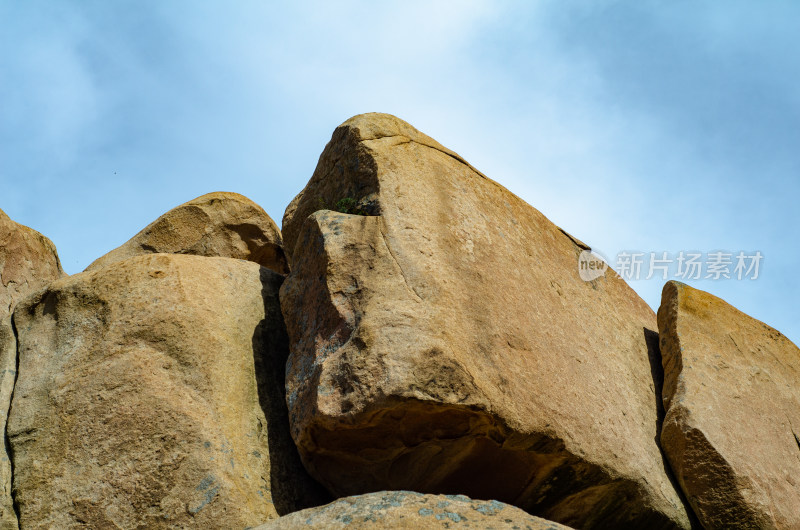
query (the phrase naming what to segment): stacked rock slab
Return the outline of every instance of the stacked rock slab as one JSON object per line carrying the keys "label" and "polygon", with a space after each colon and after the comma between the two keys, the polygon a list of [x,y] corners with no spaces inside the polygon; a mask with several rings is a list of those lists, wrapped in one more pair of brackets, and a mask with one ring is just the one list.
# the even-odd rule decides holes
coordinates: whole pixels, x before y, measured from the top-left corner
{"label": "stacked rock slab", "polygon": [[688,500],[705,528],[800,528],[800,349],[776,330],[745,314],[713,295],[677,282],[670,282],[664,286],[658,317],[664,372],[664,404],[667,412],[661,436],[662,446]]}
{"label": "stacked rock slab", "polygon": [[7,428],[13,456],[15,497],[22,527],[70,528],[78,525],[96,528],[243,528],[310,505],[297,497],[312,490],[289,437],[280,385],[288,346],[276,293],[284,277],[254,263],[231,259],[169,254],[154,254],[130,258],[92,272],[86,272],[53,282],[48,289],[21,302],[14,315],[19,343],[19,372]]}
{"label": "stacked rock slab", "polygon": [[260,206],[242,195],[226,192],[217,192],[204,195],[181,205],[164,214],[123,245],[94,261],[86,270],[95,270],[111,263],[137,255],[153,253],[176,253],[215,257],[228,257],[252,261],[269,268],[281,274],[287,274],[288,270],[282,246],[281,234],[276,224]]}
{"label": "stacked rock slab", "polygon": [[[17,302],[29,294],[42,288],[52,281],[64,275],[55,247],[51,241],[34,230],[13,221],[0,209],[0,424],[4,433],[16,375],[16,342],[11,317],[14,308]],[[11,463],[4,444],[0,458],[0,528],[5,529],[17,528],[18,525],[11,494]]]}
{"label": "stacked rock slab", "polygon": [[280,292],[291,343],[286,386],[293,435],[308,470],[338,497],[378,490],[406,489],[430,493],[458,493],[508,502],[539,516],[579,528],[688,528],[688,514],[670,480],[657,443],[660,401],[653,384],[653,371],[660,373],[654,312],[613,272],[587,283],[579,277],[578,256],[587,247],[555,226],[538,211],[470,166],[459,156],[392,115],[368,114],[352,118],[335,130],[308,185],[288,207],[282,226],[292,271]]}
{"label": "stacked rock slab", "polygon": [[331,529],[387,528],[408,530],[446,528],[553,530],[570,530],[565,526],[532,516],[517,508],[497,501],[479,501],[460,495],[427,495],[406,491],[385,491],[343,498],[325,506],[299,511],[255,528],[254,530]]}

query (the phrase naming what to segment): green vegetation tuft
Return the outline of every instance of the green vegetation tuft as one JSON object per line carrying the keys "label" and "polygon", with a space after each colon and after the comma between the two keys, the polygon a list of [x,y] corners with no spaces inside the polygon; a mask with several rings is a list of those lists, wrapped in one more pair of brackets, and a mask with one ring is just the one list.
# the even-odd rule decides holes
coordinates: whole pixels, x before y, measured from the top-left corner
{"label": "green vegetation tuft", "polygon": [[355,215],[360,215],[364,216],[369,215],[358,205],[358,201],[354,198],[350,197],[345,197],[336,202],[335,207],[330,208],[324,200],[320,197],[318,197],[318,208],[322,210],[327,209],[333,210],[341,213]]}

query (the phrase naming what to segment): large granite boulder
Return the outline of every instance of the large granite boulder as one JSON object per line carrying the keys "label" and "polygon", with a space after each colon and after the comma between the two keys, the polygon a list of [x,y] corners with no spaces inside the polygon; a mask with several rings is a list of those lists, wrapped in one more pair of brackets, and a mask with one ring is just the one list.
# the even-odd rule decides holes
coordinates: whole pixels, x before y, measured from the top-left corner
{"label": "large granite boulder", "polygon": [[42,288],[52,281],[64,275],[54,244],[47,238],[29,227],[15,223],[0,209],[0,284],[0,316],[11,314],[14,306],[19,300],[32,292]]}
{"label": "large granite boulder", "polygon": [[336,129],[305,189],[288,206],[282,225],[292,271],[281,290],[281,303],[292,347],[287,369],[287,396],[293,435],[307,469],[337,497],[379,490],[407,489],[429,493],[457,493],[509,502],[531,513],[578,528],[687,528],[690,522],[657,445],[660,401],[652,373],[659,373],[655,313],[612,271],[587,283],[579,276],[578,257],[587,247],[558,228],[535,209],[470,166],[462,158],[394,116],[369,113],[352,118]]}
{"label": "large granite boulder", "polygon": [[121,246],[94,261],[86,270],[90,271],[133,256],[152,253],[190,254],[211,257],[227,257],[252,261],[282,274],[289,273],[283,251],[281,234],[276,224],[260,206],[240,194],[227,192],[216,192],[204,195],[181,205],[167,212]]}
{"label": "large granite boulder", "polygon": [[449,528],[537,530],[570,530],[566,526],[532,516],[519,509],[497,501],[479,501],[460,495],[428,495],[407,491],[384,491],[339,499],[325,506],[299,511],[257,527],[253,530],[332,529],[385,528],[415,530],[422,528]]}
{"label": "large granite boulder", "polygon": [[[0,426],[4,433],[16,375],[16,340],[12,324],[11,315],[17,302],[31,293],[43,288],[52,281],[64,275],[55,247],[50,240],[34,230],[13,221],[0,209]],[[11,493],[11,464],[5,443],[0,453],[0,529],[12,529],[18,526]]]}
{"label": "large granite boulder", "polygon": [[313,485],[303,469],[289,435],[283,391],[283,370],[288,347],[276,293],[284,277],[254,263],[231,259],[168,254],[152,254],[128,259],[97,270],[59,280],[17,305],[14,316],[19,344],[19,372],[8,423],[8,434],[13,456],[15,497],[22,527],[68,528],[82,526],[97,528],[242,528],[314,504]]}
{"label": "large granite boulder", "polygon": [[[0,421],[0,425],[3,429],[5,440],[5,428],[16,376],[16,341],[10,316],[0,317],[0,371]],[[12,486],[12,470],[10,458],[5,444],[0,453],[0,530],[17,529],[18,525],[16,514],[13,507]]]}
{"label": "large granite boulder", "polygon": [[664,288],[658,318],[664,373],[663,397],[666,415],[661,436],[662,446],[688,500],[705,528],[800,528],[800,349],[776,330],[745,314],[713,295],[677,282],[668,282]]}

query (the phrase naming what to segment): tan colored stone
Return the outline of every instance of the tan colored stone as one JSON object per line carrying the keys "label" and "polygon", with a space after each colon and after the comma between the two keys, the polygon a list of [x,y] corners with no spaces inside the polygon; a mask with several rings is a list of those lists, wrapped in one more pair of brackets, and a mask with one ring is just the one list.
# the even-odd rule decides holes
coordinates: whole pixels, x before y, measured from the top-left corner
{"label": "tan colored stone", "polygon": [[[392,115],[369,114],[354,117],[335,130],[308,185],[286,210],[283,229],[293,271],[281,289],[281,302],[291,342],[287,387],[292,433],[308,470],[338,497],[378,490],[406,489],[430,493],[459,493],[509,502],[533,514],[579,528],[688,528],[687,512],[668,476],[657,442],[660,400],[654,387],[653,372],[660,373],[654,312],[612,271],[590,283],[580,280],[577,259],[585,246],[548,221],[542,214],[467,164],[463,159]],[[338,205],[366,215],[352,215],[319,209]]]}
{"label": "tan colored stone", "polygon": [[308,509],[291,514],[257,527],[252,530],[330,529],[385,528],[415,530],[422,528],[522,529],[533,530],[569,530],[569,527],[532,516],[517,508],[497,501],[487,501],[473,500],[462,495],[428,495],[407,491],[383,491],[368,494],[343,498],[322,507]]}
{"label": "tan colored stone", "polygon": [[0,315],[9,315],[18,301],[32,292],[44,287],[53,280],[64,275],[54,244],[47,238],[29,227],[16,223],[0,209],[0,284]]}
{"label": "tan colored stone", "polygon": [[[50,240],[31,228],[15,223],[0,209],[0,426],[5,434],[6,422],[16,375],[16,343],[11,320],[11,314],[16,304],[23,298],[31,293],[44,287],[52,281],[64,275],[55,247]],[[12,478],[10,458],[4,445],[0,455],[0,529],[16,529],[18,526],[11,493]]]}
{"label": "tan colored stone", "polygon": [[[16,341],[10,316],[0,318],[0,423],[5,437],[5,428],[16,376]],[[0,530],[8,530],[18,528],[17,518],[13,506],[12,489],[12,471],[10,458],[4,444],[0,457]]]}
{"label": "tan colored stone", "polygon": [[708,293],[677,282],[668,282],[664,288],[658,318],[664,373],[664,404],[667,412],[661,436],[662,446],[688,500],[705,528],[771,528],[800,529],[800,349],[779,332]]}
{"label": "tan colored stone", "polygon": [[287,345],[276,293],[284,277],[254,263],[239,260],[167,254],[149,254],[52,282],[48,289],[19,303],[14,315],[19,341],[19,372],[7,428],[14,462],[14,489],[22,527],[68,528],[83,525],[95,528],[242,528],[312,504],[313,485],[305,474],[288,433],[282,381]]}
{"label": "tan colored stone", "polygon": [[281,233],[276,224],[260,206],[240,194],[227,192],[216,192],[204,195],[181,205],[164,214],[123,245],[94,261],[85,271],[90,271],[133,256],[152,253],[190,254],[211,257],[227,257],[252,261],[282,274],[289,273],[282,246]]}

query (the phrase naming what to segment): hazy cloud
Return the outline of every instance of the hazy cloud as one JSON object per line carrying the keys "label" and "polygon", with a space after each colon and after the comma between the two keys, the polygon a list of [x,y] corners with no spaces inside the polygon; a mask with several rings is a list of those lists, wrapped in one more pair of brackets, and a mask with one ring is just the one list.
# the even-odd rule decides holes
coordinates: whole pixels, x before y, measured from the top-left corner
{"label": "hazy cloud", "polygon": [[[331,3],[94,2],[0,2],[0,167],[1,207],[15,219],[36,228],[55,240],[67,271],[75,273],[175,205],[212,190],[237,190],[261,204],[278,221],[291,198],[305,185],[334,127],[355,113],[378,111],[394,113],[453,149],[565,228],[612,258],[620,251],[761,250],[764,254],[762,277],[754,282],[702,282],[698,284],[798,340],[800,325],[790,301],[800,296],[793,274],[798,253],[789,242],[800,226],[794,203],[800,189],[800,145],[797,47],[800,6],[786,2],[600,2],[546,1],[526,3],[469,2]],[[662,280],[631,283],[656,308]]]}

